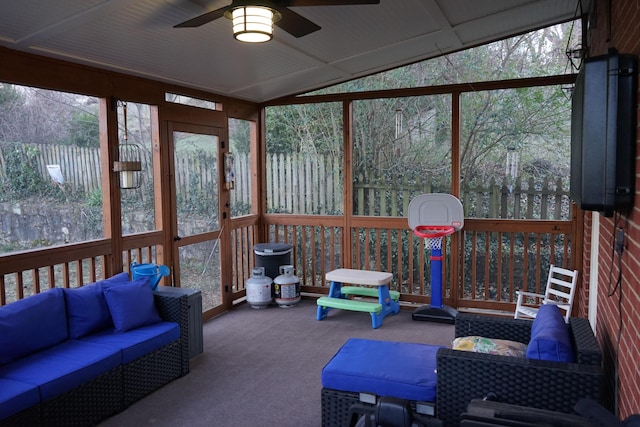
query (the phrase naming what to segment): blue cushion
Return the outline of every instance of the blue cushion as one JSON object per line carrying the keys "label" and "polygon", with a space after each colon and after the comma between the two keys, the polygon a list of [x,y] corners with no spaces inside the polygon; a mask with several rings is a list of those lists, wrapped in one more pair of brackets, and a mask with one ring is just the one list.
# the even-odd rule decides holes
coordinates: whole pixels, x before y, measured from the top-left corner
{"label": "blue cushion", "polygon": [[156,309],[152,290],[148,282],[148,278],[142,278],[122,286],[118,286],[104,287],[103,290],[113,322],[115,332],[120,333],[142,326],[155,323],[162,321]]}
{"label": "blue cushion", "polygon": [[116,348],[121,350],[121,363],[126,364],[155,350],[173,342],[180,338],[180,328],[178,324],[173,322],[159,322],[151,325],[147,325],[122,333],[114,333],[113,329],[104,330],[97,333],[83,337],[81,340],[100,344]]}
{"label": "blue cushion", "polygon": [[119,284],[125,283],[130,281],[129,274],[126,272],[120,272],[122,273],[118,273],[111,277],[98,282],[102,287],[106,287]]}
{"label": "blue cushion", "polygon": [[74,339],[110,327],[112,323],[109,311],[102,290],[98,282],[78,288],[70,289],[65,289],[65,298],[67,305],[67,313],[70,338]]}
{"label": "blue cushion", "polygon": [[531,333],[531,339],[528,345],[526,355],[528,358],[535,359],[562,362],[573,362],[574,358],[569,329],[559,308],[552,304],[543,304],[540,308],[533,322]]}
{"label": "blue cushion", "polygon": [[433,346],[424,344],[381,341],[352,338],[347,341],[322,370],[321,378],[323,387],[343,391],[372,393],[379,396],[389,396],[416,401],[434,402],[436,395],[436,354],[440,346]]}
{"label": "blue cushion", "polygon": [[38,387],[34,385],[12,380],[0,378],[0,420],[7,418],[37,404],[38,404],[40,399]]}
{"label": "blue cushion", "polygon": [[119,350],[98,344],[72,340],[68,340],[60,344],[0,367],[0,377],[35,385],[39,387],[42,401],[46,401],[73,389],[119,366],[121,357]]}
{"label": "blue cushion", "polygon": [[0,307],[0,366],[24,356],[52,346],[66,340],[68,336],[64,295],[62,289],[55,288]]}
{"label": "blue cushion", "polygon": [[69,289],[65,289],[65,298],[67,306],[67,313],[70,338],[75,339],[113,326],[111,316],[103,294],[103,288],[128,282],[129,278],[128,273],[123,272],[104,280],[77,288]]}

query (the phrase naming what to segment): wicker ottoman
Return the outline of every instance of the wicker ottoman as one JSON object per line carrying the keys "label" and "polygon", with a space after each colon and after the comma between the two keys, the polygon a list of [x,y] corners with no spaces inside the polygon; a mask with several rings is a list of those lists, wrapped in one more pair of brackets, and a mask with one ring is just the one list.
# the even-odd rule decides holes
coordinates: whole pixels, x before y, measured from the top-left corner
{"label": "wicker ottoman", "polygon": [[348,419],[355,414],[350,413],[352,406],[357,403],[374,406],[379,396],[391,396],[408,400],[416,414],[433,416],[436,397],[436,352],[442,347],[423,344],[394,342],[351,338],[338,351],[322,370],[322,426],[330,427],[350,425],[353,420]]}

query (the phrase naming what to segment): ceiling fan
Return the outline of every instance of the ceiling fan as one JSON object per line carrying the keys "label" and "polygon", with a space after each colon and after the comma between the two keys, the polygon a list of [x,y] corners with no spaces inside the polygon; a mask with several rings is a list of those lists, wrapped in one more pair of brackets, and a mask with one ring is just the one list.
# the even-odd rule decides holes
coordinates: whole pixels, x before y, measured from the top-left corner
{"label": "ceiling fan", "polygon": [[289,9],[289,7],[320,6],[351,5],[379,4],[380,0],[263,0],[232,0],[230,5],[203,14],[174,26],[174,28],[198,27],[213,21],[223,16],[230,18],[233,10],[244,7],[259,6],[265,7],[273,10],[277,18],[273,20],[275,25],[297,38],[307,35],[320,29],[320,26]]}

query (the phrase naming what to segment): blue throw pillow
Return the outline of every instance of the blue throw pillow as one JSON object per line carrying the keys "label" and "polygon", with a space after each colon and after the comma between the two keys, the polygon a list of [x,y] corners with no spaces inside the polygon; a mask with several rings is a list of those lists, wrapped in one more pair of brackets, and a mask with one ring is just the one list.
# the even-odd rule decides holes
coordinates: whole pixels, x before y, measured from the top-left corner
{"label": "blue throw pillow", "polygon": [[552,304],[543,304],[540,308],[536,317],[533,322],[531,334],[531,339],[528,345],[526,355],[528,358],[535,359],[562,362],[574,362],[574,357],[570,335],[569,326],[565,323],[564,318],[559,308]]}
{"label": "blue throw pillow", "polygon": [[146,325],[156,323],[162,320],[155,306],[153,294],[147,278],[142,278],[130,283],[127,283],[122,286],[110,286],[103,289],[104,295],[113,321],[115,332],[120,333]]}
{"label": "blue throw pillow", "polygon": [[75,339],[110,327],[111,323],[110,313],[103,295],[102,289],[97,282],[92,284],[72,289],[64,289],[67,306],[67,314],[70,338]]}
{"label": "blue throw pillow", "polygon": [[111,277],[98,282],[102,288],[109,286],[125,283],[130,281],[129,274],[126,272],[120,272],[122,273],[118,273]]}
{"label": "blue throw pillow", "polygon": [[130,280],[127,272],[123,272],[101,281],[77,288],[68,289],[64,289],[70,338],[75,339],[109,328],[113,325],[110,312],[103,294],[103,287],[126,283]]}
{"label": "blue throw pillow", "polygon": [[0,307],[0,366],[24,356],[55,345],[68,338],[67,322],[63,289],[55,288]]}

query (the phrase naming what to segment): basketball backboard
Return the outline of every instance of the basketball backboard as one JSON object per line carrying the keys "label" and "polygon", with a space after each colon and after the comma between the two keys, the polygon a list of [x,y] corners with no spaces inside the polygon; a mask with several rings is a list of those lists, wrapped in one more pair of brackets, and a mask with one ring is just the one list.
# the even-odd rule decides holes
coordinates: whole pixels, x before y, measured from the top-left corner
{"label": "basketball backboard", "polygon": [[435,226],[452,226],[457,231],[462,230],[464,223],[464,214],[462,205],[459,199],[451,194],[441,193],[431,193],[417,196],[412,199],[408,207],[408,221],[409,227],[413,230],[418,226],[422,225]]}

